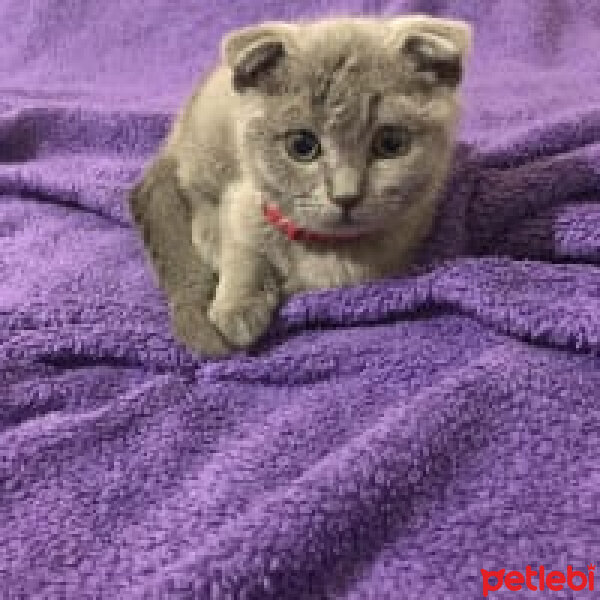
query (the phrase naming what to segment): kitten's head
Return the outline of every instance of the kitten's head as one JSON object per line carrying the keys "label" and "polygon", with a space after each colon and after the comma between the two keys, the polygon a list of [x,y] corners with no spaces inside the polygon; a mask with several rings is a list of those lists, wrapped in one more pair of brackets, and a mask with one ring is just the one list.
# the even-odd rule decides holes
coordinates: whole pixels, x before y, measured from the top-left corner
{"label": "kitten's head", "polygon": [[431,201],[446,173],[452,149],[457,109],[457,89],[462,77],[463,63],[469,44],[469,27],[461,22],[417,16],[392,19],[337,19],[308,24],[268,24],[236,31],[223,44],[224,61],[231,69],[233,89],[239,97],[238,134],[243,168],[270,201],[278,204],[284,215],[313,230],[328,232],[369,230],[395,226],[415,203]]}

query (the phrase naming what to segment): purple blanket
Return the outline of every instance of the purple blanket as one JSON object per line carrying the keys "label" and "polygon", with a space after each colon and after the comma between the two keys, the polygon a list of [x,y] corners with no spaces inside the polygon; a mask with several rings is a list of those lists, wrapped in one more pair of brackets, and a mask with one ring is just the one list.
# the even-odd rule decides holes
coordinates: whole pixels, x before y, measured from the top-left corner
{"label": "purple blanket", "polygon": [[[501,596],[520,598],[592,598],[590,566],[600,558],[600,5],[585,0],[413,0],[194,1],[190,0],[0,0],[0,598],[5,599],[117,598],[459,600]],[[124,203],[125,194],[165,133],[174,110],[189,92],[199,72],[214,60],[222,32],[246,22],[341,12],[399,14],[407,10],[466,18],[474,23],[475,46],[468,73],[461,144],[435,232],[422,255],[423,268],[410,277],[346,289],[299,295],[285,305],[260,351],[213,363],[190,355],[175,343],[169,331],[164,298],[157,290]],[[568,575],[569,565],[587,577],[584,589],[573,592],[582,579],[540,578],[539,567]],[[528,564],[538,575],[523,584]]]}

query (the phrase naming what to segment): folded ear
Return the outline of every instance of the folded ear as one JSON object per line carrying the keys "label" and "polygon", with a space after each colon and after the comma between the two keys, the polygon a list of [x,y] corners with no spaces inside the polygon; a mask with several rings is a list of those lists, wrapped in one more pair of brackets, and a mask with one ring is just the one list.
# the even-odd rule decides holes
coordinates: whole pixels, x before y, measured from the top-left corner
{"label": "folded ear", "polygon": [[407,65],[426,85],[442,85],[452,88],[456,87],[462,79],[464,63],[471,44],[471,29],[467,22],[416,15],[394,20],[393,25],[394,32],[393,36],[395,47],[399,50]]}
{"label": "folded ear", "polygon": [[254,88],[273,92],[277,82],[277,77],[281,75],[280,68],[288,52],[290,35],[289,28],[282,24],[275,23],[249,27],[235,31],[225,38],[222,44],[222,54],[224,62],[232,69],[234,90],[242,92],[249,88]]}

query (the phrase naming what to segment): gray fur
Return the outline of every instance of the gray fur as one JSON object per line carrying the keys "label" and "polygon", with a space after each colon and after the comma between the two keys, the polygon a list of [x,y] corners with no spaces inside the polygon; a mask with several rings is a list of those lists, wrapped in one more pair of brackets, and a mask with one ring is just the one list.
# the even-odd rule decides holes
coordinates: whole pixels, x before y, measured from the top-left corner
{"label": "gray fur", "polygon": [[[454,129],[458,111],[457,90],[469,41],[469,29],[464,23],[418,16],[393,19],[334,19],[302,24],[271,23],[234,32],[223,43],[222,61],[185,105],[158,157],[130,197],[131,208],[161,285],[170,301],[176,334],[190,347],[206,354],[223,354],[233,347],[248,347],[266,330],[279,303],[291,294],[303,290],[351,284],[402,272],[432,225],[437,195],[446,175],[454,141]],[[292,242],[264,220],[261,203],[266,200],[279,206],[283,214],[302,226],[325,233],[343,231],[350,227],[375,233],[351,242],[323,243]],[[377,160],[373,155],[374,139],[381,127],[389,124],[403,126],[412,144],[402,156]],[[286,151],[286,131],[309,128],[321,142],[321,155],[311,163],[292,160]]]}

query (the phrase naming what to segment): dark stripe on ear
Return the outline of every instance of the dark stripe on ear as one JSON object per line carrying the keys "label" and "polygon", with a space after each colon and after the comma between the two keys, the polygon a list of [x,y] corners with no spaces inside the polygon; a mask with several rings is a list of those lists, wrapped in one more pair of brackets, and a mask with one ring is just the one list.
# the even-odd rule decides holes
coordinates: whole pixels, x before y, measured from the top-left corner
{"label": "dark stripe on ear", "polygon": [[463,74],[462,56],[457,49],[450,48],[442,43],[436,43],[435,37],[415,34],[407,37],[403,46],[403,51],[409,58],[416,73],[425,74],[430,74],[438,84],[455,88],[461,81]]}
{"label": "dark stripe on ear", "polygon": [[269,73],[285,55],[285,48],[283,42],[276,40],[264,40],[257,43],[241,54],[233,68],[233,86],[237,91],[241,91],[249,87],[256,87],[259,83],[262,76]]}

